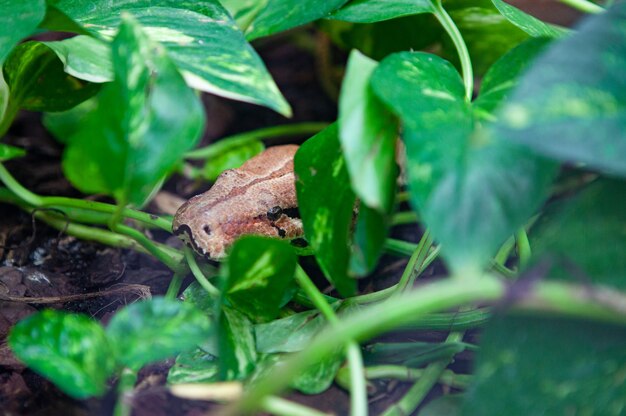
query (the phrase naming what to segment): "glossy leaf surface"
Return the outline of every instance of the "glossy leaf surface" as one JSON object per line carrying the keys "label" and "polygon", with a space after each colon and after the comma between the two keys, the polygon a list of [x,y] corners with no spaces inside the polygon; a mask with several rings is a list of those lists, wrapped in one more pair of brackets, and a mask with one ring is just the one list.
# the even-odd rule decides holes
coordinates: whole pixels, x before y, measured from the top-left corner
{"label": "glossy leaf surface", "polygon": [[119,361],[131,369],[138,370],[144,365],[171,357],[181,352],[192,350],[199,344],[207,340],[211,326],[209,320],[205,314],[189,303],[160,298],[153,299],[132,304],[119,311],[111,320],[107,328],[107,334],[111,344],[116,350]]}
{"label": "glossy leaf surface", "polygon": [[605,13],[588,18],[574,34],[552,45],[550,49],[536,61],[526,74],[502,113],[499,134],[530,147],[534,150],[559,160],[584,163],[590,168],[626,176],[626,129],[626,73],[623,69],[626,65],[626,3],[618,2]]}
{"label": "glossy leaf surface", "polygon": [[475,118],[474,109],[464,98],[463,83],[457,71],[445,60],[426,53],[399,53],[391,56],[380,63],[372,78],[374,91],[402,118],[407,156],[407,170],[412,205],[422,216],[435,237],[442,245],[443,253],[454,271],[479,268],[485,265],[500,244],[531,216],[545,198],[554,173],[554,167],[521,148],[488,133]]}
{"label": "glossy leaf surface", "polygon": [[221,310],[218,341],[219,349],[219,372],[221,380],[242,380],[249,376],[255,368],[257,359],[257,352],[255,348],[255,343],[252,323],[244,314],[235,309],[224,305]]}
{"label": "glossy leaf surface", "polygon": [[67,110],[96,94],[101,86],[78,79],[66,73],[63,69],[63,65],[49,48],[38,42],[26,42],[16,47],[9,56],[4,65],[4,77],[10,90],[12,105],[28,110],[37,111],[62,111]]}
{"label": "glossy leaf surface", "polygon": [[204,122],[204,110],[196,94],[188,87],[163,49],[150,41],[142,29],[134,19],[127,16],[113,44],[113,58],[116,80],[104,87],[99,97],[97,109],[88,115],[77,133],[70,139],[71,143],[64,156],[64,170],[69,179],[84,192],[103,192],[114,195],[119,201],[141,205],[187,150],[194,146],[202,133]]}
{"label": "glossy leaf surface", "polygon": [[82,35],[59,41],[41,42],[54,51],[63,64],[65,72],[77,78],[96,83],[109,82],[113,80],[114,76],[112,66],[110,46],[106,43],[90,36]]}
{"label": "glossy leaf surface", "polygon": [[202,177],[207,180],[214,182],[223,171],[229,169],[238,168],[245,162],[254,156],[262,152],[265,148],[264,144],[259,139],[231,146],[220,146],[220,152],[216,152],[214,156],[207,158],[204,166],[202,170]]}
{"label": "glossy leaf surface", "polygon": [[461,415],[508,415],[515,416],[545,414],[576,414],[619,415],[626,407],[626,385],[622,382],[626,352],[623,347],[626,342],[626,331],[621,327],[593,322],[551,318],[505,317],[491,321],[482,336],[474,383],[467,394]]}
{"label": "glossy leaf surface", "polygon": [[549,262],[549,276],[578,283],[583,281],[617,288],[621,290],[626,289],[626,234],[626,183],[618,180],[602,180],[590,185],[576,196],[551,206],[537,222],[530,235],[534,258],[538,262]]}
{"label": "glossy leaf surface", "polygon": [[0,0],[0,10],[3,10],[0,14],[0,66],[1,66],[11,50],[16,44],[24,38],[29,36],[43,19],[46,11],[46,2],[43,0],[22,0],[18,1],[12,0]]}
{"label": "glossy leaf surface", "polygon": [[247,236],[238,240],[234,245],[228,257],[227,275],[223,289],[226,298],[232,306],[255,321],[267,321],[276,317],[285,302],[285,297],[293,293],[293,277],[296,264],[296,256],[289,243],[280,240],[255,236]]}
{"label": "glossy leaf surface", "polygon": [[327,278],[343,296],[351,296],[356,288],[356,281],[347,275],[350,253],[349,242],[355,197],[350,186],[346,163],[340,147],[338,126],[333,124],[304,143],[295,155],[295,171],[297,176],[296,189],[306,239],[314,250],[319,264]]}
{"label": "glossy leaf surface", "polygon": [[330,15],[330,18],[345,21],[359,23],[370,23],[393,19],[399,17],[423,13],[428,13],[433,12],[434,8],[431,0],[352,0],[343,7]]}
{"label": "glossy leaf surface", "polygon": [[32,369],[54,382],[63,391],[74,398],[82,399],[103,394],[107,387],[106,383],[115,368],[115,356],[103,329],[99,323],[84,315],[76,314],[68,314],[52,310],[45,310],[20,321],[12,330],[8,339],[10,347],[17,357]]}
{"label": "glossy leaf surface", "polygon": [[250,40],[270,35],[312,22],[319,19],[327,16],[333,11],[337,9],[347,2],[347,0],[311,0],[304,2],[300,0],[269,0],[263,10],[259,12],[251,24],[247,27],[246,37]]}
{"label": "glossy leaf surface", "polygon": [[531,36],[536,37],[559,37],[566,34],[567,30],[545,23],[540,20],[501,0],[492,0],[494,5],[507,20],[515,25]]}
{"label": "glossy leaf surface", "polygon": [[146,0],[133,1],[127,0],[110,1],[102,0],[61,0],[56,3],[57,8],[79,23],[90,32],[104,39],[112,39],[119,25],[121,13],[125,11],[132,14],[144,27],[149,39],[162,43],[170,57],[192,87],[229,98],[266,106],[288,116],[292,110],[282,96],[260,58],[248,43],[228,13],[217,0],[189,1],[163,0],[158,1]]}

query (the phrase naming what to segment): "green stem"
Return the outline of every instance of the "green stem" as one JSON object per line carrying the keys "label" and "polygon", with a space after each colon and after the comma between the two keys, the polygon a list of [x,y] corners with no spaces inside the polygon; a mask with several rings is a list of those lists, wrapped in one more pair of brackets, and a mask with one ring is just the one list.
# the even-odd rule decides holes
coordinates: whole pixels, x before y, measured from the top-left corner
{"label": "green stem", "polygon": [[[367,392],[365,383],[362,356],[358,343],[348,339],[344,344],[347,348],[347,359],[351,374],[351,387],[350,391],[351,401],[351,415],[356,416],[367,415],[368,408],[367,397]],[[338,325],[339,321],[333,309],[300,265],[297,265],[295,276],[297,282],[329,323],[331,327]],[[344,345],[337,345],[340,348]]]}
{"label": "green stem", "polygon": [[435,10],[434,14],[441,24],[444,29],[450,37],[454,44],[460,60],[465,88],[465,93],[467,101],[471,101],[473,93],[473,71],[470,56],[467,47],[461,34],[456,25],[449,15],[442,6],[441,0],[435,0],[434,5]]}
{"label": "green stem", "polygon": [[[414,381],[420,379],[424,374],[424,369],[418,368],[413,368],[395,365],[379,365],[365,368],[367,379],[394,379],[402,381]],[[441,383],[454,388],[463,389],[467,387],[472,376],[465,374],[458,374],[450,370],[444,370],[439,380]]]}
{"label": "green stem", "polygon": [[[75,208],[88,211],[92,211],[111,214],[115,213],[117,209],[116,205],[93,201],[62,197],[39,197],[41,200],[41,207],[62,208],[62,207]],[[159,228],[169,232],[172,230],[172,225],[170,220],[129,208],[124,208],[121,213],[126,218],[137,220],[150,226]]]}
{"label": "green stem", "polygon": [[315,134],[327,127],[329,123],[317,122],[306,122],[308,123],[289,124],[276,126],[255,130],[226,137],[211,145],[190,151],[185,156],[186,159],[205,159],[213,157],[220,154],[226,149],[233,147],[237,147],[255,140],[262,140],[277,137],[306,135]]}
{"label": "green stem", "polygon": [[183,271],[180,270],[175,272],[173,276],[167,291],[164,297],[171,300],[176,298],[179,292],[183,282],[185,274]]}
{"label": "green stem", "polygon": [[181,268],[180,259],[171,256],[169,252],[163,250],[141,232],[133,228],[120,224],[112,224],[112,231],[131,237],[150,253],[169,268],[175,272]]}
{"label": "green stem", "polygon": [[301,404],[286,400],[276,396],[268,396],[261,403],[262,410],[273,415],[282,416],[329,416],[329,414],[317,410]]}
{"label": "green stem", "polygon": [[130,416],[132,412],[132,395],[135,384],[137,380],[137,372],[128,368],[124,368],[121,373],[118,385],[118,399],[114,411],[114,416]]}
{"label": "green stem", "polygon": [[417,223],[419,220],[419,216],[415,212],[411,211],[402,211],[394,214],[392,218],[392,226],[411,224]]}
{"label": "green stem", "polygon": [[[358,314],[348,315],[337,324],[328,327],[314,338],[306,349],[290,357],[285,364],[270,371],[248,389],[240,401],[231,410],[231,414],[239,414],[255,410],[256,404],[268,395],[275,394],[288,386],[292,379],[309,366],[325,359],[349,341],[360,342],[406,324],[420,316],[435,312],[467,305],[498,302],[504,298],[507,292],[505,282],[486,274],[473,280],[471,285],[464,279],[447,279],[421,287],[419,291],[409,292],[395,298],[393,302],[384,302],[362,308]],[[566,316],[578,317],[626,325],[626,295],[619,292],[599,293],[601,290],[590,290],[589,286],[575,285],[550,281],[540,281],[533,286],[528,295],[513,308],[537,312],[549,312]]]}
{"label": "green stem", "polygon": [[586,0],[559,0],[560,2],[565,4],[580,11],[587,13],[596,14],[604,12],[605,10],[604,8],[596,4]]}
{"label": "green stem", "polygon": [[397,286],[395,294],[399,294],[412,287],[420,271],[423,270],[423,265],[432,246],[432,239],[429,230],[426,230],[417,246],[416,250],[412,254]]}
{"label": "green stem", "polygon": [[515,235],[519,259],[519,269],[523,269],[529,262],[532,254],[529,240],[525,229],[522,226]]}
{"label": "green stem", "polygon": [[215,286],[211,284],[197,264],[194,253],[189,247],[185,247],[183,251],[184,251],[185,258],[191,270],[193,275],[201,286],[213,297],[219,297],[220,292]]}
{"label": "green stem", "polygon": [[[440,378],[453,357],[452,355],[450,358],[431,363],[423,370],[422,375],[405,394],[399,401],[387,409],[382,415],[385,416],[402,416],[412,414]],[[445,342],[461,342],[464,333],[451,333]]]}
{"label": "green stem", "polygon": [[28,190],[19,183],[15,179],[8,171],[2,163],[0,163],[0,180],[4,183],[6,187],[19,197],[22,200],[29,204],[37,207],[42,204],[42,198]]}

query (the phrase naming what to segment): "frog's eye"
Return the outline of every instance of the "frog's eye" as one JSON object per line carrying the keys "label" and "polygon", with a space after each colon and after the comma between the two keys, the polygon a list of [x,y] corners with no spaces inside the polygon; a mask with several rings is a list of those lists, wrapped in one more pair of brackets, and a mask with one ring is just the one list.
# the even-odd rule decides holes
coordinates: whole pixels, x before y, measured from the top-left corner
{"label": "frog's eye", "polygon": [[267,218],[271,221],[276,221],[281,216],[282,212],[282,208],[278,206],[274,206],[267,211]]}

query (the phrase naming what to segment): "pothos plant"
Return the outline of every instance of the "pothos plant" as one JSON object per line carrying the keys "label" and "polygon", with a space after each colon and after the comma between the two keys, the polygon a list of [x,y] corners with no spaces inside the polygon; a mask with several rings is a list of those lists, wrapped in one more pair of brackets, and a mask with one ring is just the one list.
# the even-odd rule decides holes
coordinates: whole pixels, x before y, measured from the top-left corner
{"label": "pothos plant", "polygon": [[[117,205],[58,196],[40,196],[26,189],[0,164],[0,198],[77,237],[149,253],[172,270],[172,282],[165,298],[134,304],[117,313],[106,329],[84,316],[44,310],[17,324],[8,341],[18,357],[77,399],[103,394],[110,379],[117,376],[121,396],[131,395],[137,372],[145,364],[180,353],[167,378],[172,391],[185,395],[188,383],[204,383],[211,392],[219,382],[236,381],[246,387],[232,396],[231,413],[265,410],[279,414],[320,414],[275,396],[288,387],[307,393],[323,392],[334,379],[350,391],[352,415],[367,414],[367,382],[376,378],[401,379],[413,383],[406,395],[384,413],[390,415],[413,413],[436,382],[447,384],[461,392],[432,401],[420,414],[621,414],[625,407],[626,242],[626,133],[626,2],[603,6],[583,0],[561,0],[591,15],[572,31],[544,23],[501,0],[410,0],[257,1],[81,0],[1,0],[0,59],[4,79],[0,87],[0,135],[4,135],[20,109],[44,112],[44,124],[65,146],[62,163],[65,175],[82,193],[112,195]],[[293,248],[282,241],[250,236],[239,240],[219,268],[197,262],[193,255],[151,240],[142,230],[155,227],[171,232],[171,220],[140,211],[170,175],[191,160],[206,160],[204,168],[181,169],[193,176],[213,180],[222,169],[235,166],[263,149],[262,139],[276,135],[313,134],[324,128],[319,123],[279,126],[223,139],[208,147],[193,150],[203,130],[205,115],[196,90],[266,106],[288,117],[292,111],[249,42],[315,21],[338,46],[352,48],[341,85],[338,121],[307,140],[296,154],[297,193],[306,238],[324,275],[337,291],[337,297],[323,296],[300,266]],[[359,295],[356,278],[371,273],[383,252],[410,258],[399,283],[382,291]],[[372,344],[376,335],[405,327],[448,332],[444,343]],[[418,221],[426,231],[418,244],[387,238],[391,226]],[[445,370],[456,354],[467,349],[478,350],[474,374],[468,377]],[[415,289],[413,284],[426,267],[441,256],[450,276]],[[20,41],[42,30],[76,33],[62,41]],[[462,342],[465,330],[484,325],[479,345]],[[22,149],[1,145],[2,162],[25,154]],[[184,303],[175,299],[189,270],[198,281],[183,291]],[[398,189],[398,152],[408,192]],[[127,415],[130,401],[121,399],[116,412]],[[398,210],[407,199],[413,211]]]}

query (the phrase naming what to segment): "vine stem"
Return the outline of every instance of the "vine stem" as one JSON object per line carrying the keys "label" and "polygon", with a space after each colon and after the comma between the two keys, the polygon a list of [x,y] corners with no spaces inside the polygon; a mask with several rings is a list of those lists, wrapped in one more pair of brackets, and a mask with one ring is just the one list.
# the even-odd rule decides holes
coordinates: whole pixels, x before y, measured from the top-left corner
{"label": "vine stem", "polygon": [[[351,416],[362,416],[368,414],[367,391],[366,386],[364,369],[361,351],[358,343],[350,339],[346,339],[344,343],[337,346],[339,348],[346,344],[346,350],[348,363],[350,370],[350,378]],[[331,327],[339,325],[339,320],[333,309],[300,265],[296,266],[295,278],[297,282],[329,323]]]}
{"label": "vine stem", "polygon": [[431,249],[433,241],[429,230],[426,230],[412,255],[411,256],[407,265],[396,288],[395,294],[397,295],[412,287],[418,275],[424,268],[423,266]]}
{"label": "vine stem", "polygon": [[461,34],[456,25],[444,8],[442,4],[441,0],[436,0],[434,3],[434,14],[450,37],[453,42],[458,53],[461,65],[463,78],[465,89],[466,101],[471,101],[473,93],[473,86],[474,82],[472,65],[469,53],[466,45]]}
{"label": "vine stem", "polygon": [[[387,409],[381,416],[402,416],[412,414],[433,387],[439,380],[449,363],[455,355],[451,355],[449,358],[430,363],[423,371],[421,376],[405,394],[402,398]],[[458,342],[462,341],[464,332],[453,332],[447,337],[446,342]]]}
{"label": "vine stem", "polygon": [[596,4],[586,0],[559,0],[560,2],[578,10],[587,13],[596,14],[604,12],[605,10],[604,8]]}
{"label": "vine stem", "polygon": [[220,291],[212,284],[211,284],[202,271],[199,267],[195,259],[193,251],[188,247],[184,247],[184,252],[185,258],[192,273],[202,288],[209,293],[212,297],[219,297]]}
{"label": "vine stem", "polygon": [[132,392],[137,379],[137,372],[129,368],[124,368],[121,373],[118,386],[118,399],[114,411],[114,416],[130,416],[132,411]]}
{"label": "vine stem", "polygon": [[529,262],[532,254],[531,248],[528,236],[526,231],[524,227],[522,227],[515,233],[515,239],[517,246],[518,253],[519,259],[519,269],[524,269]]}
{"label": "vine stem", "polygon": [[242,133],[226,137],[211,145],[193,150],[185,154],[185,159],[205,159],[216,156],[228,148],[236,146],[240,146],[255,140],[267,139],[277,137],[304,135],[315,134],[327,127],[329,123],[319,122],[308,122],[304,123],[290,124],[269,127]]}
{"label": "vine stem", "polygon": [[[317,336],[313,340],[306,349],[292,356],[282,365],[271,370],[246,391],[242,399],[228,410],[231,415],[254,411],[263,399],[286,388],[293,378],[309,366],[326,358],[350,341],[360,342],[407,323],[425,314],[477,303],[496,302],[505,299],[507,292],[507,284],[492,275],[486,274],[474,280],[470,286],[464,278],[446,279],[421,287],[419,291],[410,292],[396,297],[393,302],[386,302],[362,308],[359,314],[353,314],[330,326]],[[564,316],[583,318],[626,325],[626,295],[616,291],[602,294],[581,285],[550,281],[538,281],[520,302],[511,306],[515,309],[548,312]]]}

